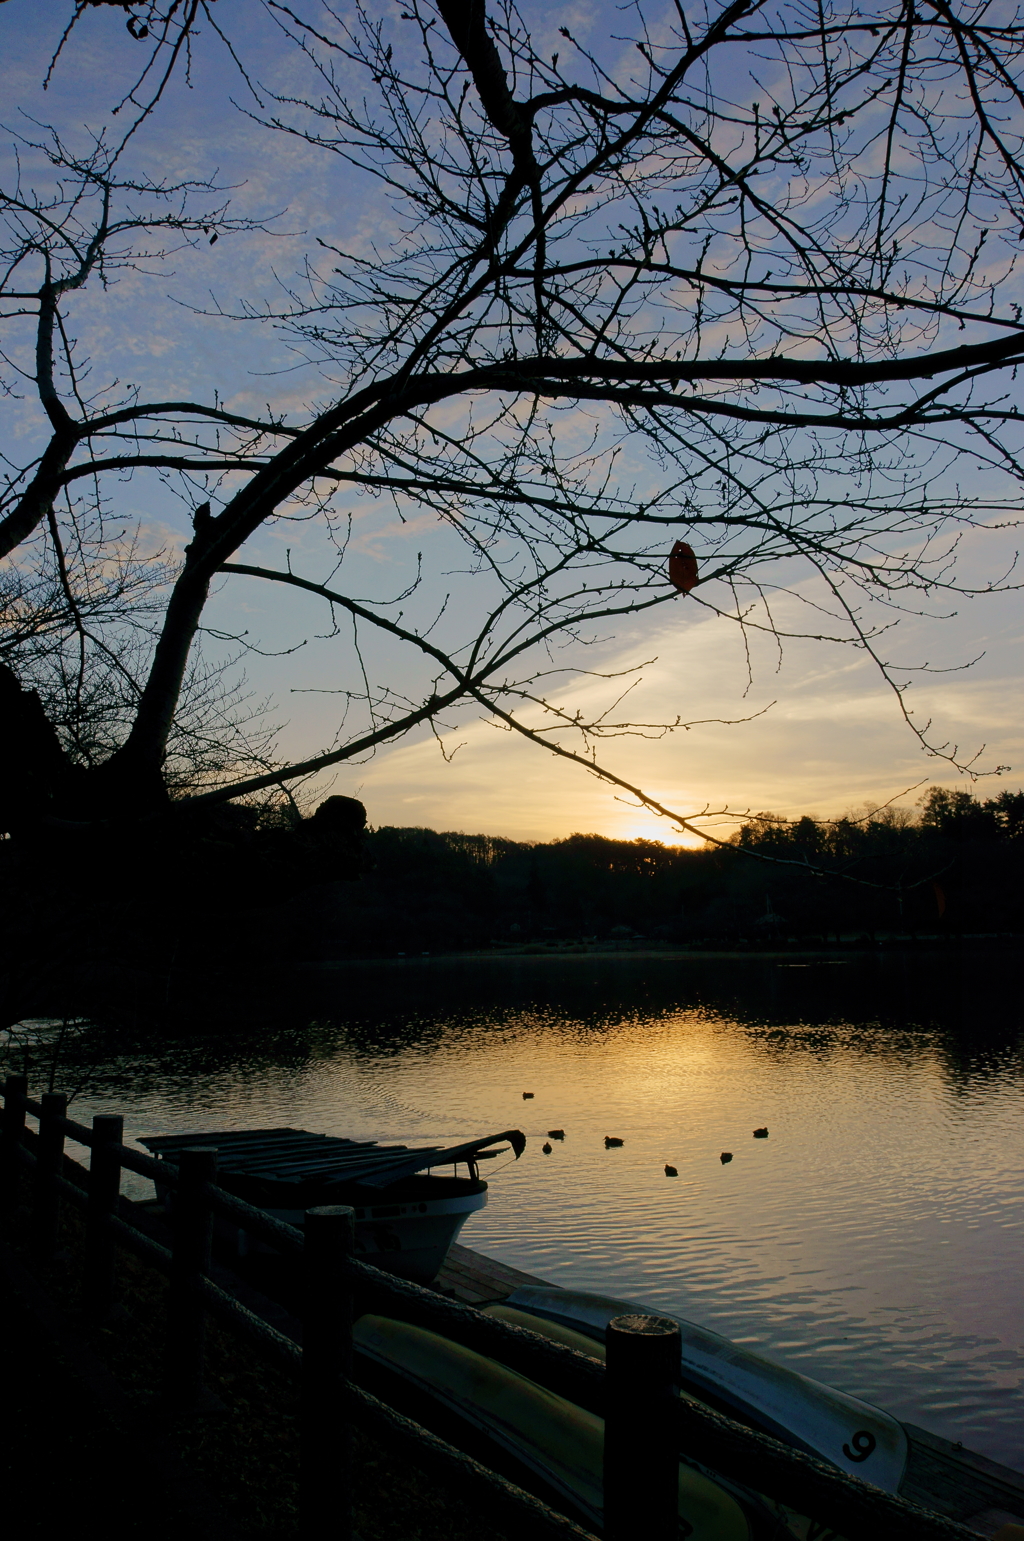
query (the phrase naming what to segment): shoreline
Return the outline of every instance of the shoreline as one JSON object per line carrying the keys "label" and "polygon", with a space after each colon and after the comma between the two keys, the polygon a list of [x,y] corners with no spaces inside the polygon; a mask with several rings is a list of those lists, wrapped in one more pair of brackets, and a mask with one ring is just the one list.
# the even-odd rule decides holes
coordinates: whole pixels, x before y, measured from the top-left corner
{"label": "shoreline", "polygon": [[661,961],[670,962],[750,959],[768,962],[810,960],[826,963],[844,963],[896,955],[922,956],[979,953],[1015,953],[1021,945],[1021,937],[1013,932],[950,938],[937,935],[914,939],[898,937],[865,944],[851,943],[828,947],[761,947],[755,946],[691,947],[671,944],[627,943],[549,945],[543,943],[518,945],[489,949],[462,949],[416,953],[399,952],[337,958],[292,960],[291,968],[304,972],[330,971],[386,965],[391,968],[435,965],[439,963],[476,963],[538,961]]}

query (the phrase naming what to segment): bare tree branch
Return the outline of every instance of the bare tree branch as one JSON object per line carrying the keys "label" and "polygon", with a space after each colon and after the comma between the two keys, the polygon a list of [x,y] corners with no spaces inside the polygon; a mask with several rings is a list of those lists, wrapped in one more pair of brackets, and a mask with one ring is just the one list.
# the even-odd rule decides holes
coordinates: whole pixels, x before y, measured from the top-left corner
{"label": "bare tree branch", "polygon": [[[642,798],[593,758],[598,738],[659,727],[547,701],[541,680],[577,668],[617,622],[675,602],[784,641],[776,596],[794,592],[812,617],[802,635],[849,642],[874,659],[923,749],[974,775],[977,761],[913,720],[879,639],[901,614],[939,613],[952,595],[1015,585],[1014,566],[980,581],[957,570],[963,531],[1014,523],[1024,469],[1017,370],[1024,359],[1024,322],[1017,269],[1024,218],[1024,33],[981,3],[879,4],[867,12],[843,0],[734,0],[691,15],[630,13],[635,35],[539,51],[549,17],[498,3],[415,0],[392,14],[310,0],[267,7],[290,62],[288,95],[263,83],[247,48],[201,0],[148,0],[126,11],[125,54],[142,61],[117,111],[126,126],[116,143],[97,128],[90,154],[74,153],[58,134],[20,147],[38,173],[34,186],[18,163],[1,197],[0,305],[8,319],[10,390],[33,393],[32,431],[6,443],[0,487],[0,546],[10,598],[5,658],[53,697],[70,761],[88,776],[66,780],[64,816],[104,816],[116,787],[141,812],[165,806],[192,681],[206,677],[202,649],[235,636],[239,651],[292,659],[294,690],[308,690],[306,637],[331,648],[340,714],[325,720],[321,746],[292,765],[224,728],[239,757],[213,754],[209,718],[194,798],[224,801],[355,758],[467,703]],[[282,336],[318,378],[306,401],[249,413],[210,395],[90,386],[75,351],[94,293],[124,271],[153,283],[176,251],[266,227],[234,216],[204,166],[173,186],[132,170],[139,126],[167,106],[167,89],[198,47],[223,47],[246,83],[250,134],[289,135],[332,176],[373,178],[395,219],[379,251],[320,240],[269,301],[255,292],[191,312]],[[127,528],[108,534],[125,481],[175,494],[194,521],[177,565],[122,555],[117,583],[102,577]],[[221,574],[254,576],[308,596],[314,609],[306,632],[272,644],[212,616]],[[370,509],[424,534],[415,565],[366,595],[354,589],[352,530]],[[295,519],[317,534],[306,577],[262,565],[246,543]],[[668,529],[696,550],[701,584],[683,602],[665,573]],[[74,5],[46,84],[61,91],[90,8]],[[369,637],[406,649],[408,668],[382,675]],[[90,710],[106,724],[96,739],[71,740]],[[541,726],[507,715],[518,702],[546,715]]]}

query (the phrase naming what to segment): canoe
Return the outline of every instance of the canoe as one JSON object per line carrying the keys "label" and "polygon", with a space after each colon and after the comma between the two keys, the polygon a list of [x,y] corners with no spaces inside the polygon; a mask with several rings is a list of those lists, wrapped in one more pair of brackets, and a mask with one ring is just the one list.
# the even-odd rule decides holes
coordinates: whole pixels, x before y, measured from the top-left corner
{"label": "canoe", "polygon": [[[740,1501],[749,1519],[756,1541],[820,1541],[844,1541],[841,1537],[811,1517],[803,1514],[778,1500],[730,1481],[727,1486]],[[552,1340],[589,1356],[603,1360],[605,1356],[604,1344],[560,1323],[497,1302],[483,1307],[483,1313],[542,1334]],[[694,1401],[712,1405],[690,1388],[682,1394]],[[714,1480],[720,1482],[724,1480],[704,1467],[700,1467]]]}
{"label": "canoe", "polygon": [[[673,1316],[682,1330],[682,1388],[754,1424],[766,1433],[895,1494],[905,1473],[909,1447],[905,1430],[896,1419],[868,1403],[795,1372],[735,1344],[715,1332]],[[652,1311],[651,1306],[549,1286],[524,1286],[507,1295],[506,1305],[533,1317],[556,1323],[594,1342],[603,1342],[608,1322],[620,1314]]]}
{"label": "canoe", "polygon": [[[406,1379],[481,1430],[554,1489],[593,1527],[601,1528],[602,1517],[603,1420],[493,1360],[426,1329],[381,1316],[365,1314],[354,1325],[354,1344],[358,1353]],[[679,1510],[682,1534],[690,1541],[757,1541],[758,1531],[742,1500],[724,1483],[681,1460],[679,1472]],[[782,1541],[787,1532],[774,1531]]]}

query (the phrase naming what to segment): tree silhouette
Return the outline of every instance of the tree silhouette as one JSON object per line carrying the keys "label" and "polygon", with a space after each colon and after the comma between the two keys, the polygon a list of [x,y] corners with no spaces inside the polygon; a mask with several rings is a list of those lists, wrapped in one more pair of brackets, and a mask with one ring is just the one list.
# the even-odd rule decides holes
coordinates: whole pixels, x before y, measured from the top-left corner
{"label": "tree silhouette", "polygon": [[[14,376],[31,383],[39,407],[34,441],[22,460],[9,440],[0,527],[14,626],[6,643],[8,728],[36,708],[12,697],[11,679],[36,692],[56,736],[8,733],[8,795],[0,820],[19,839],[45,819],[79,823],[159,815],[183,780],[174,742],[193,735],[191,799],[217,802],[275,787],[360,757],[463,704],[626,787],[596,756],[600,739],[687,725],[637,723],[615,705],[589,716],[562,701],[581,646],[617,622],[671,601],[773,632],[775,595],[797,582],[810,636],[845,639],[872,655],[901,700],[904,677],[881,649],[892,613],[995,585],[956,577],[957,535],[1011,517],[1021,474],[1015,372],[1024,350],[1015,271],[1024,219],[1020,26],[986,4],[907,0],[868,6],[783,0],[614,12],[634,33],[590,45],[541,13],[473,0],[417,0],[385,14],[313,1],[270,9],[307,85],[284,95],[257,81],[240,38],[225,36],[210,4],[152,2],[126,11],[125,47],[149,49],[139,83],[124,100],[124,132],[77,155],[55,134],[20,141],[24,171],[6,186],[3,300]],[[323,242],[276,307],[242,298],[238,321],[284,332],[321,371],[309,408],[247,416],[210,399],[142,399],[136,391],[88,385],[72,341],[95,292],[121,272],[158,276],[173,250],[247,232],[207,177],[165,184],[132,170],[133,146],[193,48],[226,44],[251,92],[249,116],[337,168],[375,177],[394,212],[394,240],[374,252]],[[267,584],[308,597],[311,623],[337,631],[339,710],[325,711],[323,744],[295,762],[249,743],[230,711],[190,729],[190,691],[212,587]],[[392,499],[401,517],[422,512],[439,540],[403,593],[358,595],[347,580],[345,511],[356,497]],[[110,522],[126,475],[173,475],[193,507],[193,538],[172,573],[134,557]],[[334,555],[320,572],[249,561],[246,545],[262,529],[301,514],[320,522]],[[51,89],[72,89],[71,48],[97,8],[75,5],[52,69]],[[701,580],[684,598],[665,568],[677,537],[694,550]],[[363,642],[376,633],[411,661],[371,678]],[[903,707],[909,726],[932,752],[963,760]]]}

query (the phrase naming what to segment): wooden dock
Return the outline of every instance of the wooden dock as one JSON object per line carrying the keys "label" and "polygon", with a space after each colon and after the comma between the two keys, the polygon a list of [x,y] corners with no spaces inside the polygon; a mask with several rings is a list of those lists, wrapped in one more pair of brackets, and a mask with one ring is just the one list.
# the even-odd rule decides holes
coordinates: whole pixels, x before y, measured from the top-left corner
{"label": "wooden dock", "polygon": [[[1024,1541],[1024,1475],[911,1424],[904,1424],[909,1443],[908,1467],[900,1487],[901,1496],[971,1527],[984,1537],[1008,1541]],[[465,1304],[481,1306],[505,1299],[518,1288],[530,1285],[551,1286],[545,1281],[458,1244],[453,1244],[433,1287]]]}
{"label": "wooden dock", "polygon": [[547,1285],[547,1281],[518,1270],[454,1242],[450,1248],[444,1264],[432,1286],[440,1292],[469,1305],[481,1306],[503,1300],[517,1289],[526,1286]]}

